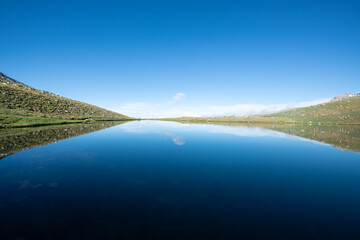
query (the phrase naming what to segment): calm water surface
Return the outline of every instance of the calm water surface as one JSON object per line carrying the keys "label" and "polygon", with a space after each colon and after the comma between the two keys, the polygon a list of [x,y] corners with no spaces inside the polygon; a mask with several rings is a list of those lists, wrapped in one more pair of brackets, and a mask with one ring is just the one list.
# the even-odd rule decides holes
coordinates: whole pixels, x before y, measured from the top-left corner
{"label": "calm water surface", "polygon": [[360,154],[353,151],[342,151],[330,145],[287,134],[292,129],[281,131],[262,127],[183,124],[171,122],[142,121],[126,123],[51,144],[14,153],[0,160],[0,239],[170,239],[360,239]]}

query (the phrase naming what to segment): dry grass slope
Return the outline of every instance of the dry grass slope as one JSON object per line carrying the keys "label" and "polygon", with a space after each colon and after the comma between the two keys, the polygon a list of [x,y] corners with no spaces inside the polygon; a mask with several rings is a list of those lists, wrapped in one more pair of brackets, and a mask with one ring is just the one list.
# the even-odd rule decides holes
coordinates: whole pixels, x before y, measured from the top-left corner
{"label": "dry grass slope", "polygon": [[87,120],[91,119],[96,120],[118,120],[131,119],[130,117],[92,105],[59,96],[49,92],[32,88],[22,83],[8,77],[0,72],[0,125],[19,124],[34,124],[39,123],[44,124],[55,123],[67,123],[68,121]]}
{"label": "dry grass slope", "polygon": [[73,118],[77,119],[82,118],[129,118],[125,116],[99,107],[73,100],[50,94],[46,93],[41,93],[25,89],[15,86],[0,85],[0,104],[1,108],[13,110],[21,114],[38,115],[45,115],[54,117],[69,118]]}
{"label": "dry grass slope", "polygon": [[298,122],[310,122],[325,123],[348,124],[360,124],[360,96],[355,96],[347,98],[313,106],[302,108],[297,109],[293,109],[275,113],[263,115],[263,116],[268,118],[272,117],[276,117],[288,118],[294,120]]}
{"label": "dry grass slope", "polygon": [[220,122],[229,123],[267,123],[265,124],[274,123],[278,124],[295,123],[312,123],[332,125],[335,124],[360,124],[360,95],[346,98],[336,98],[339,100],[313,106],[295,109],[291,109],[279,112],[261,115],[245,116],[235,116],[213,117],[187,117],[163,119],[160,120],[200,123],[222,123]]}

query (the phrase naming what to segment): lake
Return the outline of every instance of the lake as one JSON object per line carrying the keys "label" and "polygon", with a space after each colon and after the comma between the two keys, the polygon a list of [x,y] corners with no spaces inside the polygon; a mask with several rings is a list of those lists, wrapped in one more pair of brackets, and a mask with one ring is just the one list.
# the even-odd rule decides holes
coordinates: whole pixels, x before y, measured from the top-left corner
{"label": "lake", "polygon": [[0,130],[1,155],[0,166],[0,240],[57,239],[223,239],[360,239],[360,130],[358,126],[259,125],[235,125],[187,124],[174,122],[148,121],[134,121],[123,123],[85,124],[25,129]]}

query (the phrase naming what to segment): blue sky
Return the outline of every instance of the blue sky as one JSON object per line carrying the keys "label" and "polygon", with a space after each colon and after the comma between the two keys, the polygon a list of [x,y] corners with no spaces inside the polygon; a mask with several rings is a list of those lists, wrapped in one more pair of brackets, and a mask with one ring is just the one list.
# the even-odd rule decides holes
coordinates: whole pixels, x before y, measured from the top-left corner
{"label": "blue sky", "polygon": [[318,1],[314,0],[288,1],[213,1],[209,0],[125,1],[46,1],[42,0],[26,1],[1,0],[0,28],[3,34],[0,40],[0,71],[16,79],[34,87],[138,117],[158,116],[244,114],[271,111],[289,107],[313,104],[343,93],[354,93],[360,91],[360,1]]}

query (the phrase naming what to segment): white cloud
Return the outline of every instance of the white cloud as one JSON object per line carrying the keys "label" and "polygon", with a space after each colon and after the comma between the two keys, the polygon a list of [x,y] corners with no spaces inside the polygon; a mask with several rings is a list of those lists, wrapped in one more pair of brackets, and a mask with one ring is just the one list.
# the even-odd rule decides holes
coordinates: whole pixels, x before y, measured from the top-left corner
{"label": "white cloud", "polygon": [[174,97],[173,96],[173,100],[179,102],[177,101],[181,101],[187,96],[183,93],[176,93]]}
{"label": "white cloud", "polygon": [[186,98],[186,94],[184,93],[179,92],[181,93],[176,93],[171,101],[170,101],[166,104],[171,105],[182,101]]}
{"label": "white cloud", "polygon": [[272,104],[268,105],[262,104],[246,104],[226,105],[206,106],[208,107],[198,106],[187,106],[179,103],[187,96],[183,93],[177,93],[170,102],[164,103],[147,103],[143,102],[135,103],[127,103],[117,108],[112,110],[129,116],[141,118],[154,118],[177,117],[185,116],[202,117],[229,116],[246,116],[256,114],[261,114],[279,111],[294,108],[305,107],[326,102],[330,100],[329,98],[319,99],[311,101],[280,104]]}

